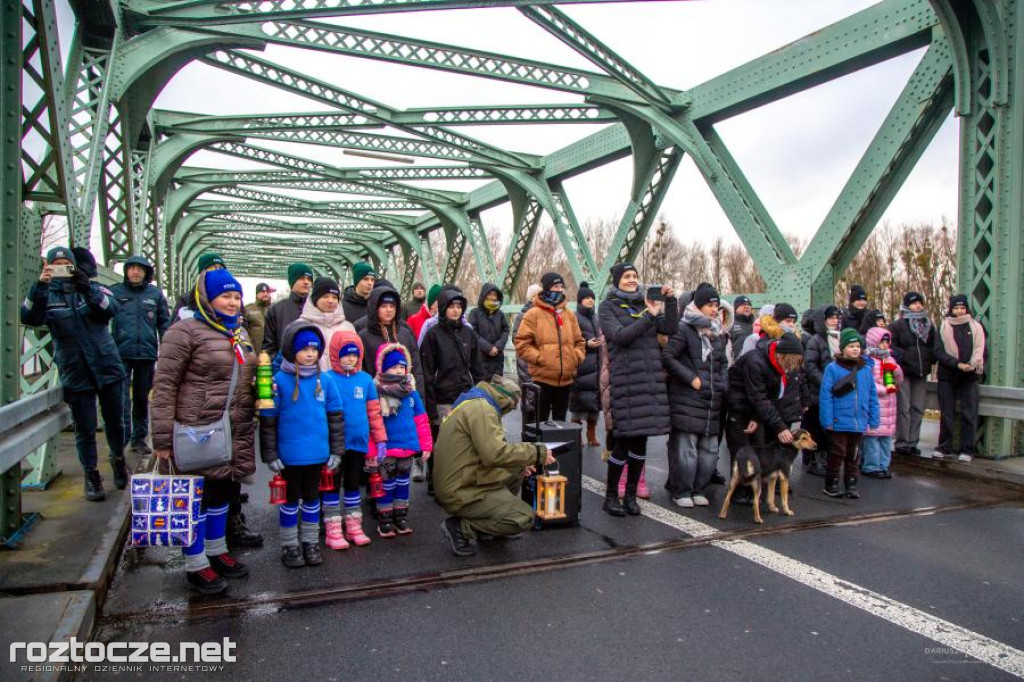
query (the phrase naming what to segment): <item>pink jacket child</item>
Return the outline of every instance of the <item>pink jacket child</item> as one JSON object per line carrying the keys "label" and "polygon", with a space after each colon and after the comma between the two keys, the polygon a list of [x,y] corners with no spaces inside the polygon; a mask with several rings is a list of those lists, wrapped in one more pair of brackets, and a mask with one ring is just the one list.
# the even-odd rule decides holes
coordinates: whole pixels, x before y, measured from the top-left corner
{"label": "pink jacket child", "polygon": [[[891,437],[895,434],[898,409],[897,404],[897,393],[903,381],[903,371],[892,357],[889,348],[891,341],[891,333],[883,327],[873,327],[866,333],[868,353],[873,361],[873,373],[879,404],[880,419],[878,428],[865,432],[864,436],[875,437]],[[891,375],[891,383],[886,386],[886,374]]]}
{"label": "pink jacket child", "polygon": [[[416,388],[414,375],[408,373],[411,361],[408,351],[401,343],[387,343],[380,347],[376,360],[377,373],[374,380],[379,396],[381,411],[387,436],[387,442],[380,465],[384,496],[378,499],[379,523],[378,532],[381,537],[393,537],[397,534],[408,534],[412,532],[407,522],[409,502],[411,473],[413,457],[422,452],[424,461],[429,459],[433,446],[429,421],[421,398]],[[371,453],[378,450],[371,444]]]}

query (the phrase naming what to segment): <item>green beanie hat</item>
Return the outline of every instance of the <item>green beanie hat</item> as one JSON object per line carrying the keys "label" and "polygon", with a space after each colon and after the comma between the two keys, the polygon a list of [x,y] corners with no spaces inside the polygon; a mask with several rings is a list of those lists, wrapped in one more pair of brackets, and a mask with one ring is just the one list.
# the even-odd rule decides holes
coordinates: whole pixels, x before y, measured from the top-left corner
{"label": "green beanie hat", "polygon": [[865,344],[861,336],[857,330],[852,328],[845,328],[840,332],[839,346],[840,352],[848,345],[852,343],[859,343],[863,349]]}
{"label": "green beanie hat", "polygon": [[212,266],[217,265],[226,268],[226,264],[222,257],[218,254],[213,252],[207,252],[200,256],[197,263],[198,272],[201,273],[205,271]]}
{"label": "green beanie hat", "polygon": [[427,304],[428,308],[434,304],[442,290],[442,286],[439,284],[435,284],[430,287],[427,296]]}
{"label": "green beanie hat", "polygon": [[288,268],[287,277],[290,288],[301,278],[308,277],[312,280],[314,277],[313,269],[305,263],[298,262],[291,264]]}
{"label": "green beanie hat", "polygon": [[364,278],[369,275],[372,275],[375,279],[378,275],[371,264],[364,262],[359,262],[352,267],[353,283],[355,285],[359,283]]}

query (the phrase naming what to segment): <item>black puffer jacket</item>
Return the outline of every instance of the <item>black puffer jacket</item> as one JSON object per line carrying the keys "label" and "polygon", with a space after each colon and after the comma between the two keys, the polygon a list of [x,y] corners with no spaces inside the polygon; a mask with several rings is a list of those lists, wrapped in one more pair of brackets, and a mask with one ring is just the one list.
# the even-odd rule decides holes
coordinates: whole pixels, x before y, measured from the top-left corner
{"label": "black puffer jacket", "polygon": [[729,338],[732,350],[732,356],[734,359],[738,357],[744,342],[753,332],[753,326],[755,319],[754,314],[746,315],[742,315],[736,314],[734,323],[729,330]]}
{"label": "black puffer jacket", "polygon": [[[664,366],[668,374],[668,392],[672,430],[703,435],[718,435],[722,403],[728,388],[727,335],[724,331],[710,339],[710,349],[705,358],[701,328],[709,326],[710,321],[691,305],[685,309],[676,332],[669,340],[662,354]],[[695,390],[691,384],[696,377],[700,379],[700,388]]]}
{"label": "black puffer jacket", "polygon": [[828,306],[822,306],[805,314],[803,329],[808,333],[804,335],[805,347],[803,368],[808,390],[808,406],[818,405],[819,400],[819,393],[825,368],[832,360],[833,353],[829,350],[828,333],[824,318],[824,311]]}
{"label": "black puffer jacket", "polygon": [[171,320],[167,302],[163,294],[152,282],[154,270],[149,261],[140,256],[133,256],[125,261],[125,268],[134,265],[142,267],[146,274],[142,283],[137,286],[130,283],[126,274],[123,282],[111,286],[111,292],[118,301],[119,311],[113,320],[112,332],[122,359],[145,360],[156,360],[159,340],[171,324]]}
{"label": "black puffer jacket", "polygon": [[[503,301],[503,295],[497,286],[491,283],[486,283],[482,286],[478,300],[477,307],[468,313],[468,321],[472,326],[477,338],[477,342],[485,375],[488,378],[495,374],[499,375],[503,374],[504,362],[504,350],[508,341],[510,330],[507,317],[500,310],[491,313],[484,308],[484,301],[487,295],[493,291],[497,293],[499,303]],[[496,348],[499,352],[491,357],[490,352]]]}
{"label": "black puffer jacket", "polygon": [[855,308],[851,305],[846,308],[842,309],[841,322],[841,329],[852,328],[860,331],[865,321],[866,316],[870,308],[860,309]]}
{"label": "black puffer jacket", "polygon": [[677,300],[668,296],[664,306],[664,314],[656,317],[645,311],[643,293],[627,294],[612,288],[599,307],[599,320],[609,356],[610,399],[614,436],[623,438],[665,435],[670,429],[669,409],[665,374],[662,367],[661,350],[657,334],[674,334],[678,321]]}
{"label": "black puffer jacket", "polygon": [[888,329],[892,337],[891,346],[892,355],[904,373],[912,377],[921,378],[929,376],[937,360],[936,345],[938,341],[938,328],[930,323],[928,333],[923,341],[912,328],[910,320],[900,317],[891,324]]}
{"label": "black puffer jacket", "polygon": [[465,305],[465,299],[458,291],[444,290],[438,297],[438,312],[442,317],[437,325],[427,331],[420,353],[425,382],[422,391],[427,412],[432,422],[437,423],[438,416],[437,405],[453,404],[458,396],[471,388],[478,382],[490,378],[483,370],[475,331],[460,320],[453,323],[442,316],[452,300],[461,299]]}
{"label": "black puffer jacket", "polygon": [[385,293],[391,292],[397,299],[399,293],[390,286],[381,286],[372,290],[367,303],[365,319],[355,326],[364,346],[363,361],[363,370],[372,376],[376,376],[376,360],[378,351],[384,343],[395,342],[400,343],[407,349],[412,360],[411,372],[415,377],[417,388],[422,394],[424,379],[419,349],[411,329],[404,321],[400,321],[400,310],[391,326],[384,327],[380,324],[377,313],[380,297]]}
{"label": "black puffer jacket", "polygon": [[[575,413],[600,412],[599,393],[599,378],[601,347],[593,348],[587,346],[585,358],[579,367],[570,393],[570,410]],[[600,337],[600,330],[595,309],[579,306],[576,311],[577,319],[584,339],[587,343],[592,339]]]}
{"label": "black puffer jacket", "polygon": [[[364,299],[357,294],[354,286],[349,286],[344,290],[341,302],[346,319],[355,325],[358,320],[366,315],[368,311],[369,302],[369,298]],[[404,319],[400,309],[397,316],[401,319]],[[375,373],[371,371],[371,376]]]}
{"label": "black puffer jacket", "polygon": [[292,292],[287,299],[282,300],[272,305],[266,313],[265,322],[263,348],[272,358],[282,349],[281,342],[284,330],[288,325],[300,318],[307,297]]}
{"label": "black puffer jacket", "polygon": [[770,439],[793,423],[802,420],[803,407],[809,400],[806,381],[801,370],[788,376],[784,393],[780,396],[781,376],[771,363],[769,352],[776,339],[760,339],[755,349],[741,357],[729,372],[728,404],[730,413],[738,416],[741,420],[754,419],[765,429],[765,436]]}

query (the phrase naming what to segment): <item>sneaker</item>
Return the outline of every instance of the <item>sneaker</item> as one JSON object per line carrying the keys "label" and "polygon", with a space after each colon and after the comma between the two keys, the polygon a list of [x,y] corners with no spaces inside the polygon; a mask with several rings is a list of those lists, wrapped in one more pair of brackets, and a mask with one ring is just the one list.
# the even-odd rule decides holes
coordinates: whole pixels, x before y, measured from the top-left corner
{"label": "sneaker", "polygon": [[294,568],[304,567],[306,563],[302,553],[297,545],[289,545],[282,547],[281,556],[282,563],[287,567]]}
{"label": "sneaker", "polygon": [[465,536],[461,530],[461,521],[456,517],[452,516],[447,518],[442,522],[441,527],[446,547],[457,556],[470,556],[476,554],[477,550],[473,543]]}
{"label": "sneaker", "polygon": [[931,454],[931,458],[942,460],[949,454],[938,450],[934,450]]}
{"label": "sneaker", "polygon": [[305,565],[310,566],[314,566],[322,564],[323,560],[318,545],[315,543],[302,543],[302,551]]}
{"label": "sneaker", "polygon": [[701,507],[709,506],[709,500],[705,495],[701,494],[694,494],[692,497],[692,502],[694,506]]}
{"label": "sneaker", "polygon": [[962,453],[957,456],[957,460],[960,462],[968,463],[973,460],[973,455],[966,453]]}
{"label": "sneaker", "polygon": [[678,506],[682,508],[693,508],[695,505],[694,499],[689,495],[685,495],[673,499],[673,502]]}
{"label": "sneaker", "polygon": [[223,593],[227,587],[227,581],[210,566],[199,571],[187,572],[186,577],[187,584],[193,589],[203,595],[211,596]]}
{"label": "sneaker", "polygon": [[885,471],[880,472],[879,478],[884,479],[892,479],[893,477],[892,473],[888,470],[883,470]]}
{"label": "sneaker", "polygon": [[909,448],[908,449],[910,453],[911,454],[917,456],[922,456],[922,452],[917,446],[913,446]]}
{"label": "sneaker", "polygon": [[208,557],[211,567],[221,576],[228,578],[241,578],[247,576],[250,571],[249,566],[238,561],[228,553]]}
{"label": "sneaker", "polygon": [[727,483],[727,478],[716,469],[713,473],[709,484],[718,485],[722,485]]}

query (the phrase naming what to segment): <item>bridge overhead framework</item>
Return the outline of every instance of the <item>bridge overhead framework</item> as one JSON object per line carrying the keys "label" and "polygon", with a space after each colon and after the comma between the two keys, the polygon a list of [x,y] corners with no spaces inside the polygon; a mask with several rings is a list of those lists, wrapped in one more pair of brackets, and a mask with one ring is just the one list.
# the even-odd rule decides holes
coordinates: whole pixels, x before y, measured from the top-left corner
{"label": "bridge overhead framework", "polygon": [[[160,284],[171,293],[186,287],[198,254],[213,246],[228,253],[239,275],[274,276],[289,259],[306,258],[320,271],[344,278],[353,262],[368,258],[407,292],[415,278],[437,282],[468,266],[510,291],[518,282],[543,215],[551,219],[573,275],[605,288],[609,264],[637,256],[683,156],[689,155],[768,284],[762,299],[805,305],[832,299],[835,280],[846,270],[951,110],[960,124],[959,283],[992,336],[989,384],[1024,387],[1024,0],[886,0],[689,89],[654,82],[571,17],[564,5],[622,0],[227,0],[69,0],[76,19],[67,58],[61,52],[54,0],[11,0],[0,7],[0,184],[3,404],[55,383],[46,340],[19,327],[17,307],[38,271],[42,220],[49,214],[65,215],[72,244],[102,243],[101,261],[109,267],[138,252],[155,262]],[[917,49],[924,55],[804,253],[797,257],[714,127],[717,122]],[[459,105],[403,109],[387,105],[388,92],[358,93],[278,63],[261,54],[268,45],[354,57],[551,90],[572,103],[495,106]],[[591,64],[584,69],[344,26],[345,19],[378,13],[453,10],[477,13],[482,23],[496,7],[512,7]],[[153,108],[157,96],[183,66],[196,61],[309,100],[309,111],[224,116]],[[563,186],[564,180],[627,156],[634,165],[630,199],[606,253],[592,253]],[[500,147],[459,132],[467,126],[507,126],[528,137],[533,124],[585,125],[596,132],[542,157]],[[507,201],[513,210],[512,242],[502,263],[488,250],[480,213]],[[1019,422],[989,418],[983,436],[988,454],[1020,452]],[[323,149],[376,158],[390,162],[345,166],[323,162]],[[0,505],[17,495],[19,472],[15,466],[3,475]],[[446,262],[435,263],[427,236],[439,230],[446,246]],[[198,167],[188,161],[198,151],[226,162],[223,167]],[[476,183],[469,192],[438,189],[444,180]],[[262,169],[241,171],[231,157]],[[282,142],[309,155],[279,151]],[[28,361],[41,370],[30,375],[21,370]],[[462,263],[467,244],[474,258]]]}

